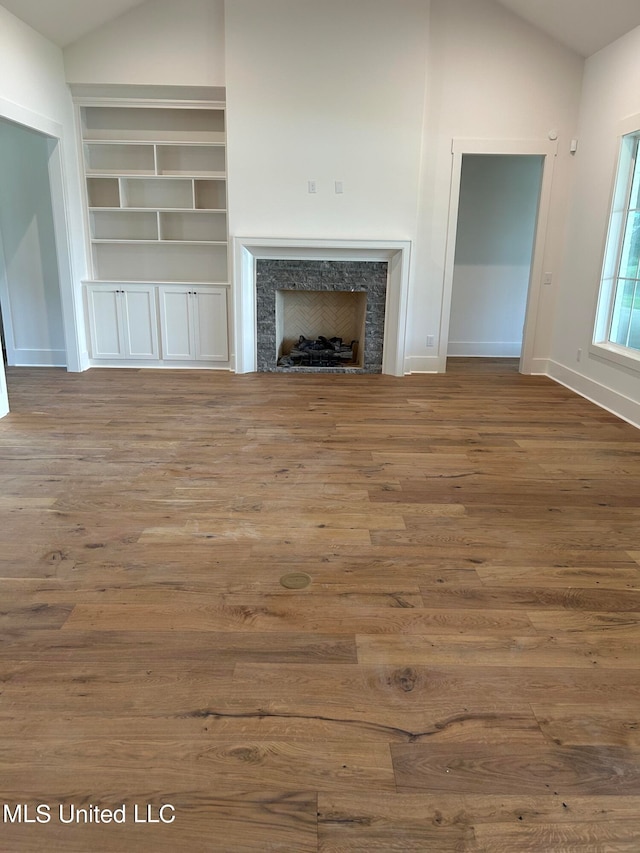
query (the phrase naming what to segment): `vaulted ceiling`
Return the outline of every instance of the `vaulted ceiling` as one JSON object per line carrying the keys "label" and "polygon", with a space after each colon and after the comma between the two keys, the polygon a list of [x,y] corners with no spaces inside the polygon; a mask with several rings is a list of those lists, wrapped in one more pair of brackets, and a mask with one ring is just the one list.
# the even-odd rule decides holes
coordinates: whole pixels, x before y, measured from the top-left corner
{"label": "vaulted ceiling", "polygon": [[[583,56],[589,56],[627,32],[640,25],[640,0],[496,0],[501,4]],[[70,44],[96,28],[147,0],[0,0],[1,5],[55,43],[62,47]]]}

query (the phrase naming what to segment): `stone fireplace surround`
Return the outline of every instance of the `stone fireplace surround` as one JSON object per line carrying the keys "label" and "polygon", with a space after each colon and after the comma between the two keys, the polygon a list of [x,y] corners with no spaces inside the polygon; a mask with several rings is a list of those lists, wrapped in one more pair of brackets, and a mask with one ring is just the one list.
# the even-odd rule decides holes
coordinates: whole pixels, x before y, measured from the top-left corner
{"label": "stone fireplace surround", "polygon": [[404,375],[404,354],[410,245],[409,241],[288,239],[276,238],[234,238],[236,373],[254,372],[258,370],[258,318],[256,280],[257,261],[264,259],[327,261],[383,262],[387,263],[387,274],[381,371],[376,367],[377,372],[400,376]]}

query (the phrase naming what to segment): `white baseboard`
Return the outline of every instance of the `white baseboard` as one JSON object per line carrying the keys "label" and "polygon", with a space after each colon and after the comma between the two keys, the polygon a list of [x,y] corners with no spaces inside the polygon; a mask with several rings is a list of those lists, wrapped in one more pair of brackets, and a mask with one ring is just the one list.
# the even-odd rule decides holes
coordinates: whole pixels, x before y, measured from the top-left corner
{"label": "white baseboard", "polygon": [[595,404],[634,426],[640,429],[640,403],[601,384],[565,366],[553,361],[549,361],[547,375],[554,380]]}
{"label": "white baseboard", "polygon": [[549,360],[545,358],[533,358],[531,361],[531,375],[549,375]]}
{"label": "white baseboard", "polygon": [[404,371],[405,375],[415,373],[435,373],[442,372],[441,362],[439,356],[412,356],[405,358],[405,364]]}
{"label": "white baseboard", "polygon": [[505,342],[449,341],[447,355],[450,357],[483,357],[487,358],[500,357],[520,357],[522,346],[522,341],[510,342]]}
{"label": "white baseboard", "polygon": [[24,367],[66,367],[66,354],[64,350],[15,349],[7,353],[7,360],[11,366]]}

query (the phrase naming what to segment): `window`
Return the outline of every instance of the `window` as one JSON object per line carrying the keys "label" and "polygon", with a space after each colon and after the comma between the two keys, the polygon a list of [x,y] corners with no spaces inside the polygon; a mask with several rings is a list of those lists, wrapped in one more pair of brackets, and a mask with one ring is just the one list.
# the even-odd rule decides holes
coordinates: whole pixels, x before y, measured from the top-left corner
{"label": "window", "polygon": [[640,129],[622,136],[622,141],[614,194],[595,331],[594,343],[599,355],[640,369]]}

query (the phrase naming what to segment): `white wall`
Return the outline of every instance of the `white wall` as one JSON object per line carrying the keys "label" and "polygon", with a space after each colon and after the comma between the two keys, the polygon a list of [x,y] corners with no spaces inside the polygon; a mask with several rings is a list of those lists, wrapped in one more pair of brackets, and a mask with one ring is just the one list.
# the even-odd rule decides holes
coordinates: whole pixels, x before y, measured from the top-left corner
{"label": "white wall", "polygon": [[[443,297],[443,284],[452,165],[451,139],[546,140],[551,129],[558,133],[558,156],[556,161],[544,269],[557,274],[560,268],[564,236],[564,220],[573,164],[568,145],[576,132],[583,60],[492,0],[431,0],[431,12],[428,85],[419,222],[420,237],[414,254],[415,280],[410,309],[411,324],[408,330],[409,370],[436,370]],[[542,373],[549,355],[555,303],[555,287],[544,288],[535,335],[534,361]],[[427,335],[434,336],[434,348],[426,347]]]}
{"label": "white wall", "polygon": [[[579,147],[576,156],[576,182],[569,219],[566,252],[559,295],[550,374],[599,403],[640,424],[640,374],[588,353],[593,333],[595,313],[619,142],[618,125],[625,117],[640,113],[640,27],[587,60],[583,90],[579,131]],[[581,361],[576,357],[580,348],[582,352]]]}
{"label": "white wall", "polygon": [[[322,0],[227,0],[226,25],[230,232],[234,235],[259,237],[415,239],[428,29],[428,0]],[[343,181],[344,194],[335,194],[334,181]],[[317,181],[317,194],[308,194],[309,180]]]}
{"label": "white wall", "polygon": [[224,0],[149,0],[80,39],[65,49],[64,56],[67,79],[72,83],[101,84],[224,86]]}
{"label": "white wall", "polygon": [[49,171],[53,176],[55,198],[58,202],[55,222],[62,289],[61,295],[68,365],[70,369],[81,369],[86,357],[80,281],[86,267],[78,160],[72,101],[65,82],[62,54],[58,48],[0,6],[0,116],[60,139]]}
{"label": "white wall", "polygon": [[520,356],[542,172],[542,158],[534,156],[465,155],[463,158],[448,346],[448,356]]}
{"label": "white wall", "polygon": [[0,120],[0,209],[0,235],[3,264],[0,257],[0,298],[7,350],[7,360],[9,365],[46,365],[65,366],[66,359],[58,269],[48,165],[49,153],[48,139],[43,135],[8,122]]}

